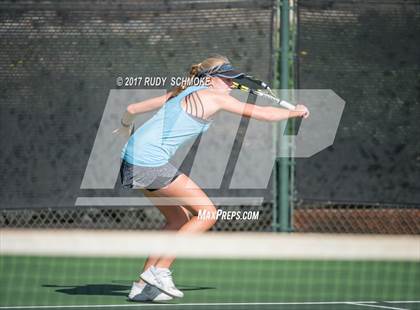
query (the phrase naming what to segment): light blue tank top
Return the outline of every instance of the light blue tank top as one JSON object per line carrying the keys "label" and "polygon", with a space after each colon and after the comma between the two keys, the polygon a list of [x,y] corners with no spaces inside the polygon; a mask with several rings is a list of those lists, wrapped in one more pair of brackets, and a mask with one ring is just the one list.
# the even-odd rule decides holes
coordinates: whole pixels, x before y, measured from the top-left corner
{"label": "light blue tank top", "polygon": [[121,158],[131,164],[148,167],[156,167],[166,164],[182,144],[210,128],[211,121],[202,120],[192,116],[182,109],[181,104],[182,99],[193,92],[206,88],[208,86],[190,86],[175,97],[170,99],[159,109],[157,113],[134,132],[124,147],[121,154]]}

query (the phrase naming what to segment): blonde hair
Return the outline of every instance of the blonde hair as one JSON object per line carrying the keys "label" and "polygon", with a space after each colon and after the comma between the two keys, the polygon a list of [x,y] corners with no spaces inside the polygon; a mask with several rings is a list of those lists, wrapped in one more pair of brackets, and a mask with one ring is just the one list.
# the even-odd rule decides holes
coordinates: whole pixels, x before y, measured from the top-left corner
{"label": "blonde hair", "polygon": [[208,58],[197,64],[193,64],[190,68],[188,75],[188,82],[184,83],[177,87],[172,91],[172,97],[176,96],[188,87],[193,85],[193,78],[199,76],[202,72],[211,73],[213,68],[217,69],[217,67],[230,62],[225,56],[215,55]]}

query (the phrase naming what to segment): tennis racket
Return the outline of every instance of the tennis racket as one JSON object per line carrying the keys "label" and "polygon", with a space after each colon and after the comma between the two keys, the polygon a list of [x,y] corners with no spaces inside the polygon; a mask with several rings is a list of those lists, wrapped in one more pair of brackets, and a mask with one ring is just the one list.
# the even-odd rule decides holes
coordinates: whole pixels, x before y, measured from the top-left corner
{"label": "tennis racket", "polygon": [[291,110],[295,110],[296,107],[292,104],[284,100],[277,98],[270,88],[267,83],[248,75],[246,75],[240,78],[234,79],[233,83],[232,88],[247,92],[255,95],[261,97],[268,99],[285,108]]}

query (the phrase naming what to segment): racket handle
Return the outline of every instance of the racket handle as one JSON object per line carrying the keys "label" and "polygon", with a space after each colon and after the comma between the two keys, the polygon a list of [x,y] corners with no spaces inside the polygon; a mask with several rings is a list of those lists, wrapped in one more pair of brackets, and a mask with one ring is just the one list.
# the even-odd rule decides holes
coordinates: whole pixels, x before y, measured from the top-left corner
{"label": "racket handle", "polygon": [[280,100],[282,101],[279,101],[279,105],[287,109],[291,110],[295,110],[296,107],[292,104],[284,100]]}

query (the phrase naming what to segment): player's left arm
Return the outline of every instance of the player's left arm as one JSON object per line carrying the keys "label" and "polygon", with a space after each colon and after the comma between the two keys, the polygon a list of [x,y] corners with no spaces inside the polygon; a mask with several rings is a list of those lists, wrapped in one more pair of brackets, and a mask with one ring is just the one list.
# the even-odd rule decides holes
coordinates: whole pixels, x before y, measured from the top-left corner
{"label": "player's left arm", "polygon": [[113,133],[116,134],[120,134],[124,136],[129,137],[133,131],[133,125],[136,115],[157,109],[163,106],[168,99],[172,96],[173,92],[169,91],[164,95],[156,97],[139,102],[128,105],[121,119],[121,127],[114,130]]}

